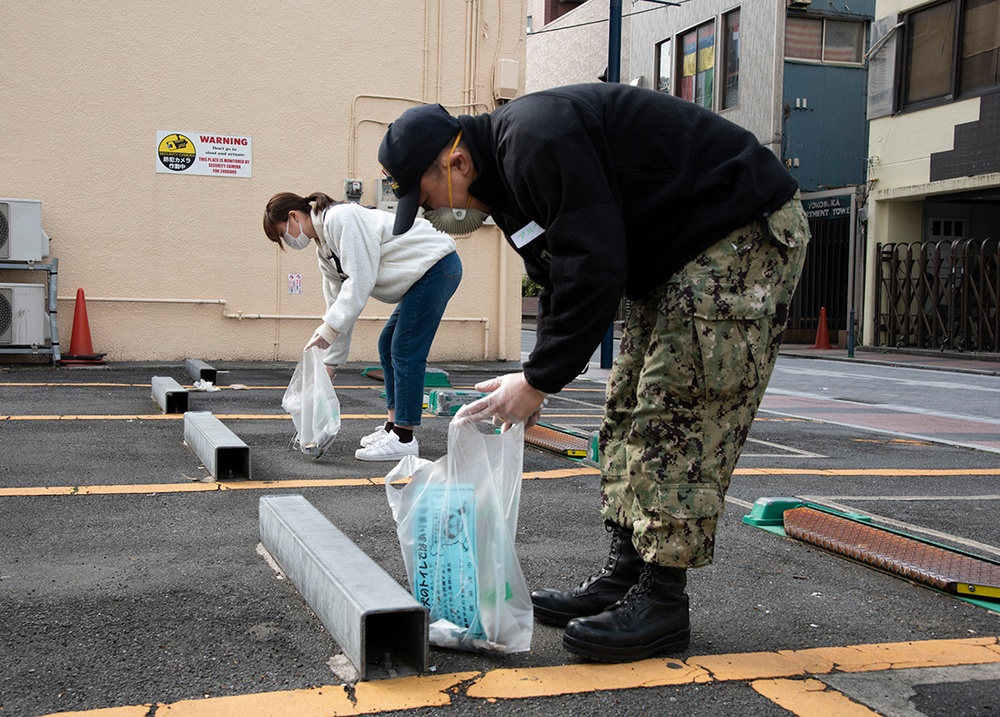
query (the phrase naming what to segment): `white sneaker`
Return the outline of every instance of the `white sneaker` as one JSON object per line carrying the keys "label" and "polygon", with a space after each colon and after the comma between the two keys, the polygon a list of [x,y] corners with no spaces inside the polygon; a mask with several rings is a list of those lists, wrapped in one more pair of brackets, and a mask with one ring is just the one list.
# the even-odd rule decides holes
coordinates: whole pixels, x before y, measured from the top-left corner
{"label": "white sneaker", "polygon": [[408,455],[419,456],[418,442],[415,438],[408,443],[402,443],[394,432],[387,432],[384,438],[356,451],[355,456],[358,460],[367,461],[397,461]]}
{"label": "white sneaker", "polygon": [[372,444],[385,438],[389,431],[385,431],[385,424],[383,423],[378,426],[376,430],[360,439],[360,445],[363,447],[367,447]]}

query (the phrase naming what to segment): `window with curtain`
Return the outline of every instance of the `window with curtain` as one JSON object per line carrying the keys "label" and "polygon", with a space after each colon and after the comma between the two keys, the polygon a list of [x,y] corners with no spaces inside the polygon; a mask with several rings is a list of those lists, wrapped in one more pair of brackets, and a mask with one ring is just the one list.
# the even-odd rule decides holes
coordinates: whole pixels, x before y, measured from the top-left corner
{"label": "window with curtain", "polygon": [[865,22],[798,15],[789,15],[786,20],[785,55],[787,59],[799,60],[831,64],[845,64],[862,65],[864,55],[866,26]]}
{"label": "window with curtain", "polygon": [[680,82],[678,90],[679,96],[709,109],[713,108],[714,87],[715,25],[713,20],[680,36],[680,54],[678,61]]}
{"label": "window with curtain", "polygon": [[900,98],[904,108],[929,103],[937,103],[984,92],[1000,86],[1000,0],[949,0],[908,13],[905,18],[904,73]]}
{"label": "window with curtain", "polygon": [[822,56],[823,19],[819,18],[812,18],[797,16],[788,16],[786,23],[785,46],[785,58],[820,61]]}
{"label": "window with curtain", "polygon": [[954,37],[957,0],[953,0],[913,14],[908,18],[905,69],[907,80],[904,101],[905,105],[946,96],[951,93],[951,76],[954,65]]}
{"label": "window with curtain", "polygon": [[966,94],[997,86],[1000,82],[1000,54],[997,49],[1000,44],[1000,2],[996,0],[966,0],[961,45],[961,59],[959,93]]}
{"label": "window with curtain", "polygon": [[739,66],[740,32],[740,10],[736,9],[723,16],[722,76],[723,80],[722,99],[721,103],[723,109],[735,107],[739,104]]}

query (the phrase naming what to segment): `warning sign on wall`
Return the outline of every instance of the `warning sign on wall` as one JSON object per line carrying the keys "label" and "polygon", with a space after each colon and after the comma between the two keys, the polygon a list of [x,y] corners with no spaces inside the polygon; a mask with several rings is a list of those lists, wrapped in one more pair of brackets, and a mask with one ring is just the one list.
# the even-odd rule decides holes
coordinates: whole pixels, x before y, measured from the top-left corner
{"label": "warning sign on wall", "polygon": [[250,137],[189,132],[157,131],[157,153],[156,172],[163,173],[235,177],[252,177],[252,141]]}

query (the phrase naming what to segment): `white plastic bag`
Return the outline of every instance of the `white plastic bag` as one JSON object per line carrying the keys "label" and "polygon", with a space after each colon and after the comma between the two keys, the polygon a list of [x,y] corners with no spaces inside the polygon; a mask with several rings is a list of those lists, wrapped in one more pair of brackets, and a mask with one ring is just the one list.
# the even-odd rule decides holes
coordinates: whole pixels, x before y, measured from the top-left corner
{"label": "white plastic bag", "polygon": [[429,642],[440,647],[510,653],[529,651],[533,627],[533,612],[529,593],[514,546],[522,476],[524,428],[520,423],[501,434],[482,435],[474,423],[450,422],[447,455],[433,462],[406,455],[386,477],[387,496],[396,525],[413,597],[430,610]]}
{"label": "white plastic bag", "polygon": [[340,405],[329,375],[323,362],[324,353],[315,347],[303,351],[282,401],[282,406],[291,416],[297,433],[293,441],[304,454],[318,459],[330,447],[341,426]]}

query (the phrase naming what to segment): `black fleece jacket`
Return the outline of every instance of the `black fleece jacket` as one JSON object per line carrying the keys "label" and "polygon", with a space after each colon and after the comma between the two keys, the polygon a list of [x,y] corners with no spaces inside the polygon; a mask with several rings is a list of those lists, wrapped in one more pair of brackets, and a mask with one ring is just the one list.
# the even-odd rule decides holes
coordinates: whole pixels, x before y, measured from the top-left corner
{"label": "black fleece jacket", "polygon": [[[774,154],[760,144],[752,133],[693,103],[650,90],[617,84],[594,83],[563,87],[525,95],[486,115],[457,117],[478,173],[469,192],[491,208],[491,215],[524,260],[527,274],[542,286],[536,345],[523,370],[530,385],[549,394],[560,390],[583,370],[610,324],[622,295],[639,299],[667,281],[676,270],[730,232],[783,206],[796,192],[797,184]],[[510,237],[533,221],[545,232],[520,249]]]}

